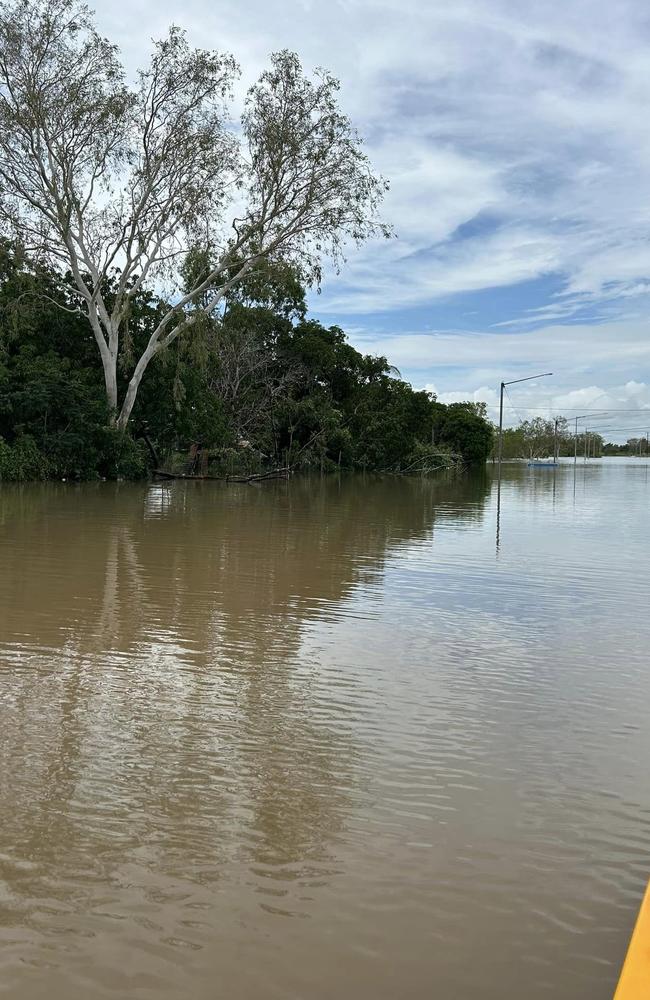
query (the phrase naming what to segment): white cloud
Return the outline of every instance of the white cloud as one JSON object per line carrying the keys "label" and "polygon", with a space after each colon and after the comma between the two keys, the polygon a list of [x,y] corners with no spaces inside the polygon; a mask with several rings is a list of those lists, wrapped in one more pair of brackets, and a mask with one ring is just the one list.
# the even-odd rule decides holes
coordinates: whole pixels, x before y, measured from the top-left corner
{"label": "white cloud", "polygon": [[[374,336],[368,331],[356,330],[352,340],[361,351],[387,355],[415,385],[433,391],[443,403],[471,400],[488,402],[490,419],[497,421],[500,383],[551,370],[552,376],[509,386],[506,393],[505,422],[510,426],[531,415],[575,417],[578,413],[593,414],[592,423],[601,427],[611,440],[625,440],[635,430],[631,425],[650,423],[650,381],[628,378],[628,372],[650,372],[650,339],[644,320],[626,320],[593,326],[579,325],[554,325],[526,333],[468,332],[409,333],[387,338]],[[576,382],[586,383],[584,388],[575,389]]]}
{"label": "white cloud", "polygon": [[[350,261],[342,278],[318,303],[318,311],[325,314],[346,312],[371,313],[382,309],[415,306],[449,295],[500,287],[550,274],[557,270],[560,263],[561,238],[520,226],[512,226],[483,237],[473,237],[461,242],[442,244],[425,254],[402,254],[398,245],[384,249],[376,246]],[[390,267],[377,265],[377,256],[390,261]]]}
{"label": "white cloud", "polygon": [[595,367],[624,372],[647,368],[650,363],[650,339],[647,322],[641,320],[605,323],[598,325],[554,325],[523,333],[487,331],[481,332],[411,332],[388,337],[377,336],[368,331],[356,333],[353,339],[359,348],[369,353],[381,353],[391,358],[398,367],[417,372],[441,372],[445,369],[462,367],[471,370],[490,368],[499,372],[502,379],[519,378],[524,370],[554,371],[556,380],[574,376],[577,371],[589,372]]}
{"label": "white cloud", "polygon": [[[567,278],[569,292],[597,295],[619,283],[623,292],[650,274],[650,250],[647,244],[650,215],[650,138],[646,125],[650,94],[650,64],[646,56],[650,30],[644,3],[624,1],[614,7],[576,0],[561,5],[482,0],[447,4],[410,0],[344,0],[327,4],[307,0],[187,1],[180,7],[171,0],[137,0],[128,5],[106,0],[99,11],[101,27],[120,38],[131,68],[141,60],[149,40],[173,20],[186,26],[197,44],[232,50],[242,63],[246,83],[262,68],[270,50],[288,46],[300,51],[308,65],[327,64],[343,79],[342,100],[367,136],[374,162],[393,181],[385,212],[401,234],[399,244],[373,246],[354,258],[344,280],[329,279],[320,307],[335,311],[381,310],[430,301],[442,295],[521,281],[554,270]],[[457,249],[445,243],[456,228],[482,212],[493,212],[506,226],[505,233],[476,238],[470,247]]]}
{"label": "white cloud", "polygon": [[[356,329],[353,340],[365,349],[381,352],[421,384],[432,380],[448,398],[484,392],[492,404],[501,378],[549,368],[558,372],[552,386],[518,388],[517,398],[557,405],[604,396],[609,406],[622,399],[646,406],[650,345],[645,319],[650,293],[650,135],[646,123],[650,98],[650,20],[642,0],[621,0],[616,5],[570,0],[562,4],[484,0],[458,0],[453,4],[420,0],[257,0],[185,1],[181,7],[172,0],[103,0],[99,14],[101,28],[121,42],[131,70],[141,62],[151,36],[160,35],[171,20],[186,26],[196,44],[233,51],[244,67],[243,84],[249,83],[264,66],[269,52],[284,46],[298,50],[307,66],[328,65],[342,80],[341,100],[365,136],[372,161],[392,181],[384,212],[400,238],[355,250],[341,276],[327,273],[317,310],[333,321],[353,313],[383,314],[399,332],[401,308],[429,306],[435,323],[435,308],[447,297],[558,274],[564,281],[564,293],[541,305],[520,306],[522,315],[489,330],[478,314],[471,320],[484,329],[472,333],[407,331],[388,338]],[[581,326],[566,322],[587,307],[600,322]],[[575,384],[594,384],[573,395]]]}
{"label": "white cloud", "polygon": [[[558,393],[541,381],[531,388],[522,387],[504,397],[504,426],[515,426],[521,421],[539,416],[549,419],[565,416],[572,430],[576,425],[574,420],[578,417],[577,430],[595,431],[608,441],[623,442],[630,438],[645,436],[650,429],[650,384],[631,382],[606,388],[594,385],[565,393]],[[485,402],[488,407],[488,417],[496,424],[499,419],[499,386],[482,385],[473,390],[458,390],[438,391],[435,385],[429,383],[423,387],[435,393],[438,400],[444,403],[471,401]]]}

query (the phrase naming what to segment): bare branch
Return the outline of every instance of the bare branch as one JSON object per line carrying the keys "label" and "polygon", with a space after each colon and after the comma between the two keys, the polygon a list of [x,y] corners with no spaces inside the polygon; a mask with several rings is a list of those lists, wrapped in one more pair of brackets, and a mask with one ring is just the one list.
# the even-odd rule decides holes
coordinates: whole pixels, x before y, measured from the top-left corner
{"label": "bare branch", "polygon": [[[323,70],[308,80],[294,54],[282,51],[271,58],[271,66],[249,92],[239,134],[231,129],[226,108],[239,69],[231,56],[190,47],[182,30],[175,28],[155,44],[149,66],[139,73],[135,87],[127,87],[116,47],[98,33],[83,0],[0,0],[0,235],[12,235],[35,250],[40,260],[71,276],[73,292],[92,329],[101,357],[109,404],[119,426],[126,427],[149,360],[193,329],[199,318],[219,311],[228,292],[262,261],[284,259],[298,266],[307,279],[318,280],[324,255],[340,260],[346,243],[388,233],[376,215],[386,184],[374,176],[356,133],[337,105],[338,82]],[[168,288],[167,305],[141,356],[136,360],[121,405],[117,393],[117,367],[132,300],[148,288],[160,291],[163,281]],[[197,280],[186,283],[183,264],[197,246],[210,262]]]}

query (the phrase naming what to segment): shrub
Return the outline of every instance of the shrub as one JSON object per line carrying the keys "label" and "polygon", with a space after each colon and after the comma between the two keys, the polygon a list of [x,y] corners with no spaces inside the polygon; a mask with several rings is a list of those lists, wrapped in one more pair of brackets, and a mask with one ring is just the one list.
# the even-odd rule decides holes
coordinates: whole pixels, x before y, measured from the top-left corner
{"label": "shrub", "polygon": [[50,463],[45,455],[40,451],[33,438],[28,435],[22,435],[16,439],[13,445],[9,445],[4,439],[0,438],[0,480],[11,481],[39,480],[48,478],[51,473]]}

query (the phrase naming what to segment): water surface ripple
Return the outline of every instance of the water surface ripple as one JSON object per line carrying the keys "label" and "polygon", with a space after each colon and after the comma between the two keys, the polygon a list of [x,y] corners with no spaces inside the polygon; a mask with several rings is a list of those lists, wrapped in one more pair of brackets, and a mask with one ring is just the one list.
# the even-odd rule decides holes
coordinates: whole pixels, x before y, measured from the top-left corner
{"label": "water surface ripple", "polygon": [[648,466],[630,460],[550,470],[507,467],[499,496],[490,469],[462,479],[298,480],[258,487],[190,483],[3,486],[0,498],[0,992],[17,1000],[106,998],[288,1000],[430,998],[608,1000],[650,867]]}

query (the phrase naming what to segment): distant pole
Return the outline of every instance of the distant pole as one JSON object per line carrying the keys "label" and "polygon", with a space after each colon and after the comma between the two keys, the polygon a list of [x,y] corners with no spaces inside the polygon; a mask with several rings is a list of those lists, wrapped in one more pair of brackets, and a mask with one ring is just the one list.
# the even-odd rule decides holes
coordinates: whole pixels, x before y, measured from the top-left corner
{"label": "distant pole", "polygon": [[555,462],[557,463],[558,457],[558,418],[555,418],[554,431],[554,453],[553,457]]}
{"label": "distant pole", "polygon": [[[599,416],[599,414],[592,413],[576,416],[575,419],[574,448],[574,467],[577,463],[578,432],[578,421],[582,419],[586,419],[592,416]],[[586,428],[584,432],[585,436],[585,462],[586,460],[586,450],[587,442],[586,440],[587,432]]]}
{"label": "distant pole", "polygon": [[586,464],[587,458],[587,451],[589,435],[588,431],[585,427],[584,436],[585,434],[584,443],[584,461]]}
{"label": "distant pole", "polygon": [[505,384],[502,380],[500,387],[500,403],[499,426],[498,458],[498,465],[500,470],[502,459],[503,429],[503,399]]}
{"label": "distant pole", "polygon": [[500,385],[500,406],[499,431],[498,465],[500,470],[501,466],[502,456],[503,430],[503,396],[506,385],[510,385],[552,375],[554,373],[548,372],[537,375],[525,377],[520,379],[512,380],[505,382],[502,381]]}

